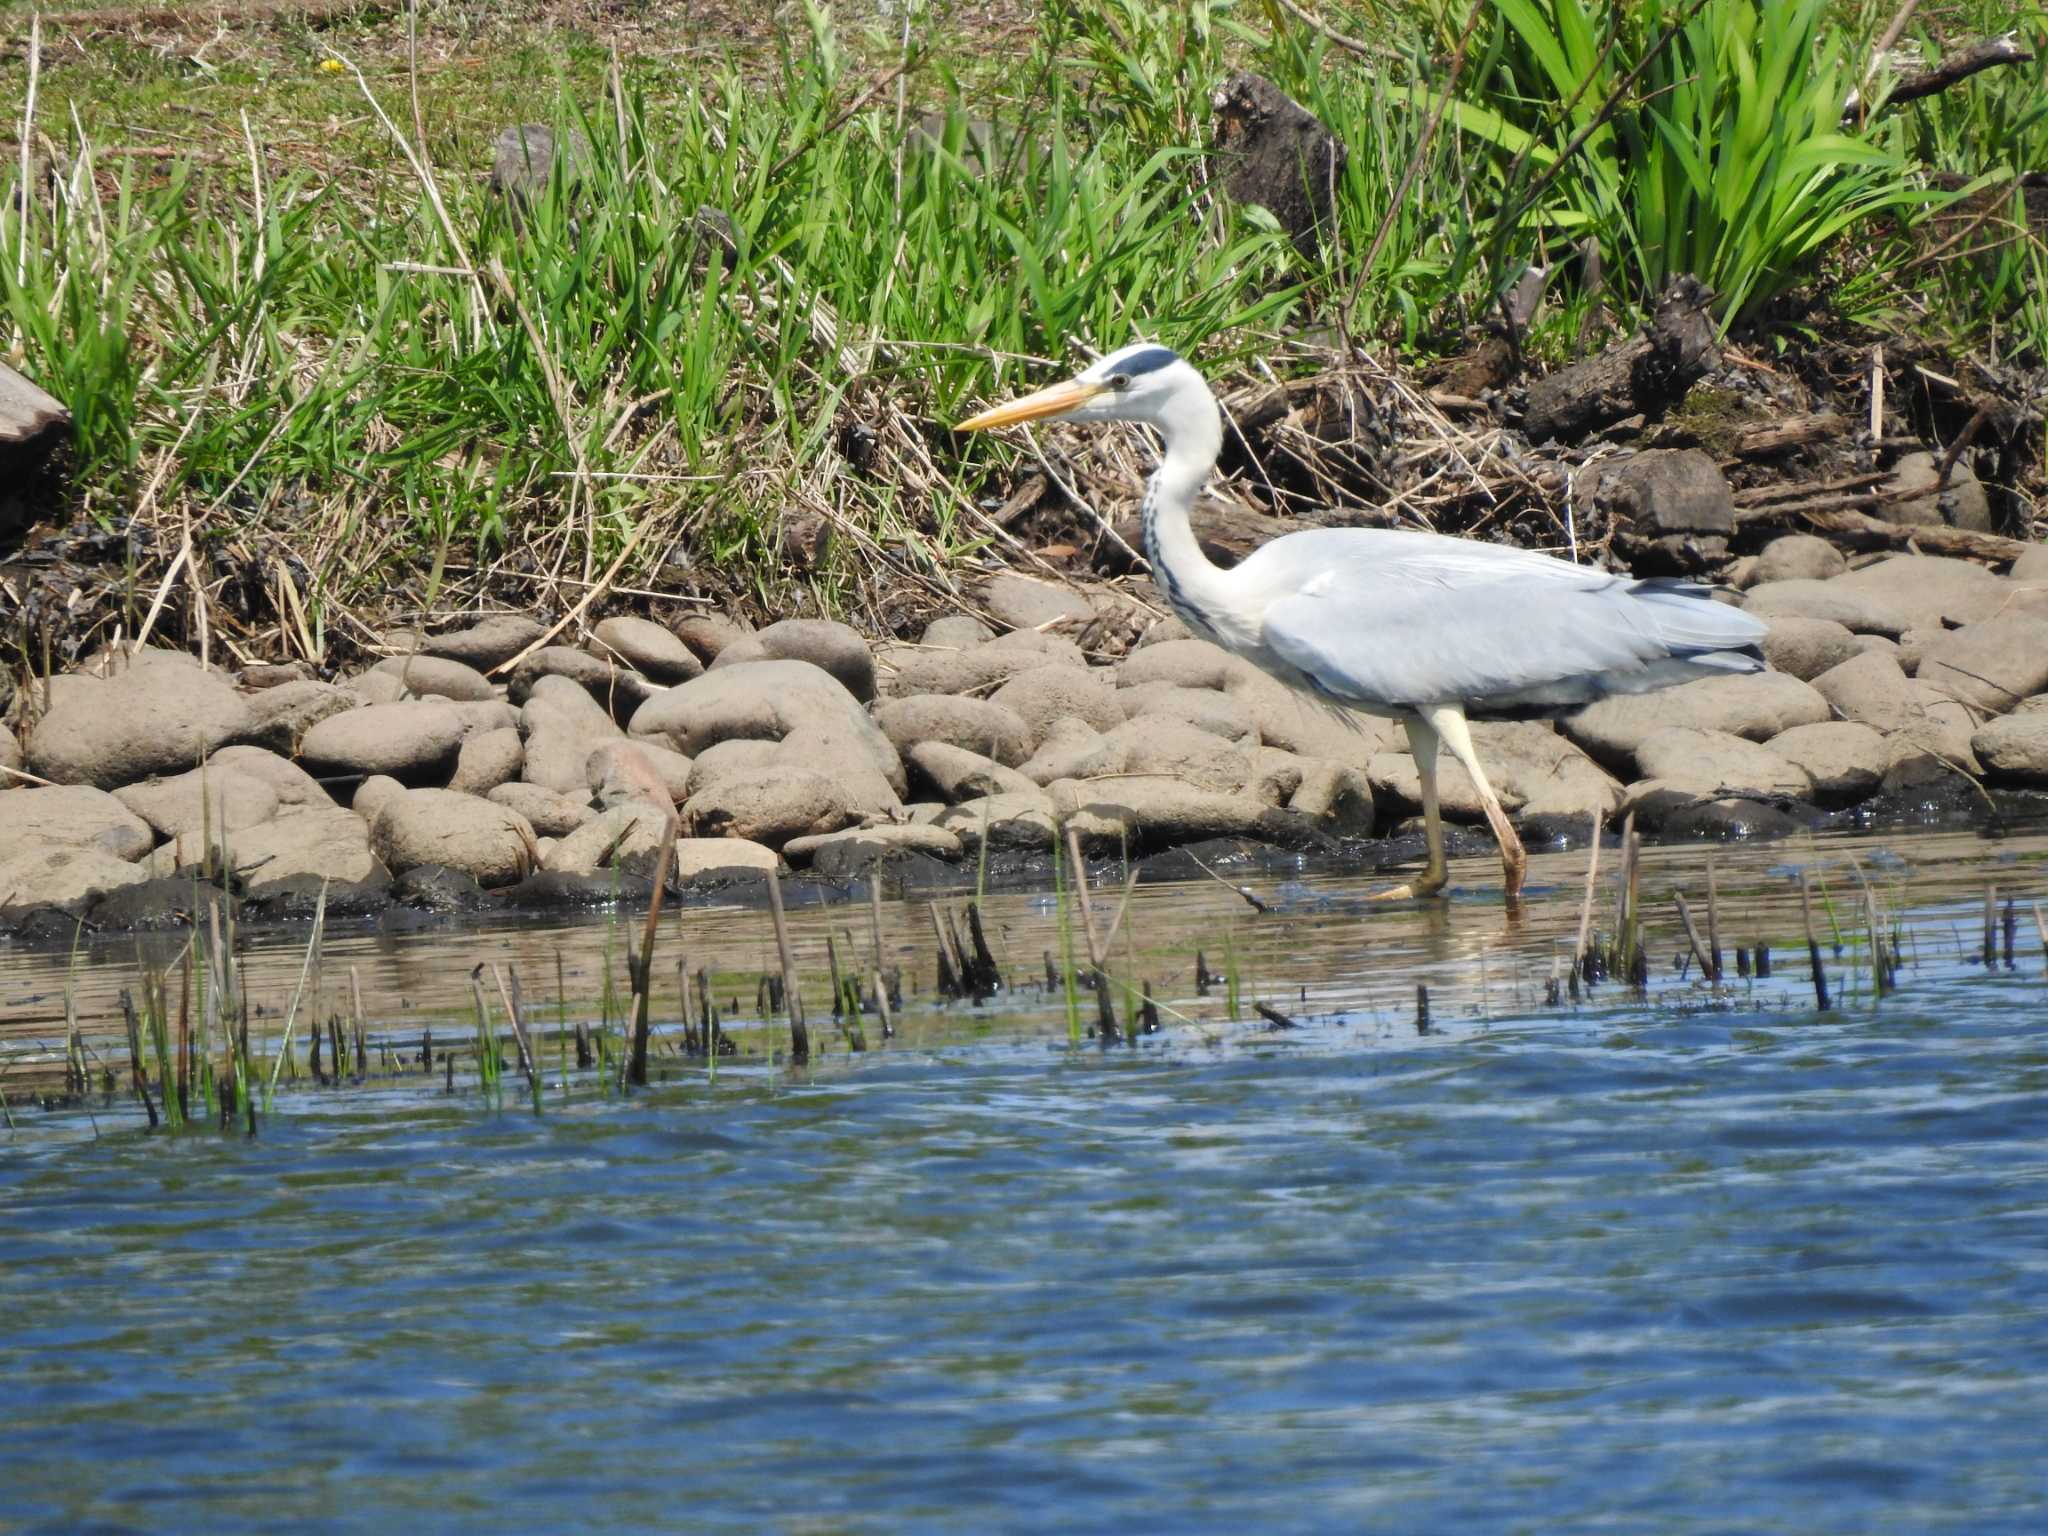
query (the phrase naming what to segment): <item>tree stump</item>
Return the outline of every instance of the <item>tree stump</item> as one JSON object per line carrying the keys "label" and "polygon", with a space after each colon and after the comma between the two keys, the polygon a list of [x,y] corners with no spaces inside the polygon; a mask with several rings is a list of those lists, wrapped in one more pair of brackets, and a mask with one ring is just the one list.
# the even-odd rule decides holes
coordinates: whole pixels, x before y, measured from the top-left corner
{"label": "tree stump", "polygon": [[0,362],[0,537],[6,537],[25,524],[55,496],[54,470],[60,446],[68,439],[72,416],[63,403]]}
{"label": "tree stump", "polygon": [[1347,150],[1322,122],[1265,78],[1243,71],[1224,82],[1211,99],[1216,116],[1215,153],[1211,168],[1233,200],[1265,207],[1305,255],[1310,255],[1333,216],[1334,187],[1346,164]]}

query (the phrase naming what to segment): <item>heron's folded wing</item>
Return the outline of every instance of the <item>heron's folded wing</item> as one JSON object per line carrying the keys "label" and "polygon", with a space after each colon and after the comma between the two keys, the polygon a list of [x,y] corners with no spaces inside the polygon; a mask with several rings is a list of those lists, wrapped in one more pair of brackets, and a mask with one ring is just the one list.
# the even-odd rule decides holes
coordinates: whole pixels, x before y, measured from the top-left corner
{"label": "heron's folded wing", "polygon": [[1648,617],[1615,579],[1589,570],[1585,582],[1508,580],[1434,582],[1395,570],[1352,567],[1311,583],[1305,591],[1273,602],[1263,612],[1265,643],[1332,694],[1368,705],[1398,707],[1488,699],[1595,674],[1634,671],[1671,654]]}

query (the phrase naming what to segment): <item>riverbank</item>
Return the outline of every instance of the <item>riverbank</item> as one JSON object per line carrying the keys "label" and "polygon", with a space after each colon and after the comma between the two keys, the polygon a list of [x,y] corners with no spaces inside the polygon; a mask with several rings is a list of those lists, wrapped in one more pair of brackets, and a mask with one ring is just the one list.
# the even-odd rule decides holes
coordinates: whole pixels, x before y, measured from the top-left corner
{"label": "riverbank", "polygon": [[[644,890],[674,815],[673,882],[729,885],[797,869],[845,881],[877,862],[968,879],[992,862],[1049,859],[1069,828],[1086,856],[1130,857],[1222,839],[1352,857],[1362,869],[1410,857],[1419,782],[1396,725],[1327,712],[1164,618],[1113,660],[1073,639],[1130,619],[1125,593],[1065,588],[1008,573],[978,595],[1003,631],[966,615],[938,621],[914,644],[875,644],[832,620],[789,620],[760,629],[702,615],[671,628],[617,615],[576,636],[515,613],[389,640],[392,655],[330,681],[289,665],[233,668],[167,648],[111,653],[14,693],[0,744],[0,907],[11,931],[61,943],[79,918],[105,928],[194,922],[230,892],[261,910],[307,914],[322,884],[335,911],[600,905]],[[1837,821],[1952,813],[1995,822],[1993,791],[2048,793],[2048,551],[2029,552],[2005,575],[1966,561],[1903,553],[1852,563],[1824,541],[1796,535],[1772,542],[1740,572],[1742,605],[1767,619],[1769,671],[1590,704],[1555,723],[1480,724],[1475,735],[1506,805],[1536,846],[1567,846],[1626,818],[1651,837],[1768,838]],[[1481,818],[1475,790],[1454,766],[1444,772],[1445,815],[1457,823]]]}
{"label": "riverbank", "polygon": [[[1390,865],[1408,856],[1415,770],[1390,727],[1335,719],[1179,631],[1148,582],[1132,524],[1150,447],[1135,428],[970,446],[946,424],[1135,330],[1178,346],[1209,372],[1233,431],[1196,531],[1220,562],[1300,526],[1409,526],[1539,548],[1618,571],[1718,581],[1771,621],[1771,673],[1595,706],[1560,724],[1482,727],[1480,745],[1531,841],[1554,845],[1628,816],[1649,836],[1767,836],[1848,819],[1998,815],[1995,797],[2044,785],[2041,308],[2029,38],[1969,44],[1977,10],[1883,39],[1824,9],[1715,0],[1694,28],[1617,12],[1611,49],[1578,59],[1525,17],[1479,11],[1468,34],[1404,11],[1405,55],[1292,9],[1259,28],[1113,6],[838,12],[764,30],[714,12],[680,56],[641,25],[547,7],[490,17],[268,6],[223,52],[167,14],[56,18],[19,41],[26,83],[0,246],[17,255],[9,358],[74,408],[1,556],[0,900],[17,932],[164,922],[229,894],[303,914],[323,879],[338,910],[603,903],[647,875],[671,813],[680,818],[676,881],[750,885],[787,869],[843,879],[882,854],[937,881],[1045,860],[1062,825],[1096,858],[1226,839]],[[1816,168],[1746,212],[1668,179],[1686,133],[1719,174],[1758,111],[1772,152]],[[1700,89],[1698,69],[1737,44],[1806,84],[1780,100],[1737,70]],[[231,155],[189,135],[142,154],[197,98],[242,124]],[[1477,811],[1452,769],[1451,817]]]}
{"label": "riverbank", "polygon": [[[1915,523],[1932,554],[1971,534],[2030,539],[2042,490],[2039,188],[2048,152],[2030,31],[1976,74],[1943,76],[2004,22],[1991,6],[1948,7],[1886,39],[1865,16],[1718,0],[1692,33],[1669,35],[1621,7],[1612,50],[1582,59],[1488,9],[1468,42],[1435,7],[1394,7],[1380,44],[1314,7],[1219,16],[1116,5],[837,7],[808,23],[694,6],[681,31],[604,6],[251,5],[231,32],[174,12],[117,6],[12,27],[1,94],[0,243],[17,257],[0,358],[74,409],[60,464],[1,492],[0,640],[12,670],[46,672],[138,631],[252,662],[304,661],[325,678],[378,659],[387,630],[486,611],[837,618],[878,640],[913,641],[999,564],[1070,580],[1124,577],[1145,448],[1135,432],[967,448],[945,429],[980,403],[1143,333],[1205,368],[1236,422],[1211,528],[1227,550],[1305,523],[1394,521],[1633,564],[1707,566],[1792,528],[1899,545],[1873,523]],[[1594,471],[1618,450],[1690,444],[1724,466],[1730,500],[1631,522],[1633,489],[1599,495]],[[1677,190],[1648,103],[1717,179],[1743,181],[1732,125],[1767,107],[1766,159],[1816,166],[1745,211]],[[1732,68],[1714,94],[1692,92],[1707,40],[1743,36],[1757,65],[1796,56],[1805,94],[1764,103]],[[1681,364],[1584,377],[1647,327]],[[1681,277],[1697,280],[1689,332],[1656,333],[1661,304]],[[1297,138],[1330,174],[1304,182]],[[1534,8],[1566,33],[1574,5]]]}

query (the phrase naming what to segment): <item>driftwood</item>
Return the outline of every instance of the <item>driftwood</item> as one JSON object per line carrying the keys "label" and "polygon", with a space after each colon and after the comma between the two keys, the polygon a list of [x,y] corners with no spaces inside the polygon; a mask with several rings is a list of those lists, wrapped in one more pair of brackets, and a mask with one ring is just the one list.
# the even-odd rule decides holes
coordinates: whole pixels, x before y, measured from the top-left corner
{"label": "driftwood", "polygon": [[[1983,40],[1948,53],[1935,65],[1899,77],[1879,99],[1879,109],[1937,94],[1965,79],[1990,68],[2032,62],[2036,55],[2020,46],[2012,35]],[[1852,92],[1844,106],[1844,120],[1860,118],[1866,107],[1861,92]]]}
{"label": "driftwood", "polygon": [[27,521],[34,510],[33,502],[45,489],[37,484],[59,446],[67,439],[72,416],[62,403],[0,362],[0,535]]}
{"label": "driftwood", "polygon": [[1855,548],[1868,549],[1913,547],[1923,553],[1968,558],[2001,565],[2009,564],[2039,544],[1999,535],[1937,525],[1892,523],[1857,510],[1810,510],[1800,515],[1808,525]]}
{"label": "driftwood", "polygon": [[1760,487],[1737,494],[1736,524],[1743,529],[1774,525],[1808,527],[1854,549],[1914,548],[1923,553],[1960,557],[2003,565],[2040,546],[2026,540],[1938,524],[1894,523],[1874,514],[1887,505],[1924,496],[1924,489],[1888,490],[1881,483],[1891,479],[1891,473],[1877,470],[1825,482]]}
{"label": "driftwood", "polygon": [[1691,276],[1679,276],[1667,288],[1646,331],[1531,384],[1524,416],[1524,432],[1531,443],[1576,442],[1590,433],[1634,415],[1658,415],[1682,397],[1693,383],[1721,362],[1708,305],[1713,295]]}

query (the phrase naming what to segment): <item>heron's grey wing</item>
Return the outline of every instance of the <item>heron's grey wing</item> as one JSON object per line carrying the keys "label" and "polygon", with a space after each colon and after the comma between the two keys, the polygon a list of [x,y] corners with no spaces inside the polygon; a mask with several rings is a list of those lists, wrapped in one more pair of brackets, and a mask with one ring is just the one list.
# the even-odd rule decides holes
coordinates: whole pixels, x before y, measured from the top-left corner
{"label": "heron's grey wing", "polygon": [[1263,627],[1265,643],[1331,695],[1366,705],[1395,708],[1513,696],[1568,679],[1641,667],[1664,653],[1663,648],[1611,620],[1594,594],[1587,623],[1577,615],[1579,593],[1498,585],[1429,592],[1377,593],[1369,596],[1331,592],[1285,598],[1267,607]]}
{"label": "heron's grey wing", "polygon": [[[1617,691],[1639,691],[1729,666],[1748,671],[1755,663],[1732,654],[1755,644],[1762,628],[1753,617],[1711,601],[1704,588],[1633,580],[1523,552],[1426,536],[1390,543],[1322,537],[1289,553],[1296,569],[1262,613],[1265,644],[1330,694],[1370,706],[1401,708],[1434,703],[1562,705]],[[1340,558],[1310,573],[1309,566],[1334,555]],[[1281,578],[1278,562],[1264,577]]]}

